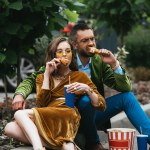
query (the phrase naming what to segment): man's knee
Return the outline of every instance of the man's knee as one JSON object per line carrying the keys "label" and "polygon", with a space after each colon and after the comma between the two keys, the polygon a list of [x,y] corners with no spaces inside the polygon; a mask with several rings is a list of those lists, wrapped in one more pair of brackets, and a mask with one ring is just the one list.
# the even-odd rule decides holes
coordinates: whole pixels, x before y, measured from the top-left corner
{"label": "man's knee", "polygon": [[125,99],[125,100],[130,102],[131,101],[136,101],[136,98],[132,92],[126,92],[122,93],[123,95],[123,99]]}
{"label": "man's knee", "polygon": [[131,92],[124,92],[120,94],[123,94],[124,96],[131,97],[135,95]]}
{"label": "man's knee", "polygon": [[123,109],[128,108],[128,107],[131,108],[131,106],[136,106],[134,105],[138,103],[138,102],[136,98],[132,92],[124,92],[123,94],[122,92],[120,96],[122,96],[118,98],[120,99],[123,106]]}
{"label": "man's knee", "polygon": [[79,99],[78,107],[79,109],[83,109],[90,105],[91,107],[91,102],[89,97],[85,95],[83,96]]}

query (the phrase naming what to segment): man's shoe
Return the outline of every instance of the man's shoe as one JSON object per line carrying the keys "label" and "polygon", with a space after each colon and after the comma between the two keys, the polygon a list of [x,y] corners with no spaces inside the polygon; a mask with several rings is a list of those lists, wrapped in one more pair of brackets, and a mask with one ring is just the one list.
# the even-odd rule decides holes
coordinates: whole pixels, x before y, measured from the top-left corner
{"label": "man's shoe", "polygon": [[88,146],[88,150],[107,150],[109,149],[105,149],[102,145],[101,143],[95,143],[97,144]]}

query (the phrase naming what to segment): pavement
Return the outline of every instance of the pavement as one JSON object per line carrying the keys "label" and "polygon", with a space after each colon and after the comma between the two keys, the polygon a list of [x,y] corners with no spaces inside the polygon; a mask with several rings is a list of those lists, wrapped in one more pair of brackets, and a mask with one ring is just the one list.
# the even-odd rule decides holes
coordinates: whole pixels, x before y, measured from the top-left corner
{"label": "pavement", "polygon": [[[112,128],[130,128],[135,129],[128,119],[125,113],[123,112],[120,113],[112,118],[111,117],[111,122]],[[108,139],[108,135],[106,133],[102,131],[98,131],[98,133],[100,137],[102,145],[106,148],[109,149]],[[147,105],[141,105],[141,106],[147,115],[150,117],[150,104],[145,104]],[[11,150],[33,150],[32,147],[26,146],[22,147],[19,147]],[[137,146],[136,136],[134,140],[134,145],[133,150],[137,150],[138,149]],[[33,94],[28,98],[35,97],[35,94]],[[3,95],[0,93],[0,99],[5,95]],[[136,135],[140,134],[138,133],[140,132],[136,131]],[[10,94],[9,96],[11,97],[12,95]]]}
{"label": "pavement", "polygon": [[[0,102],[3,102],[4,101],[6,96],[4,92],[0,92]],[[28,99],[32,99],[33,97],[33,99],[37,96],[35,95],[37,94],[33,93],[31,94],[26,98]],[[9,93],[8,92],[7,97],[13,98],[14,94],[15,93]]]}

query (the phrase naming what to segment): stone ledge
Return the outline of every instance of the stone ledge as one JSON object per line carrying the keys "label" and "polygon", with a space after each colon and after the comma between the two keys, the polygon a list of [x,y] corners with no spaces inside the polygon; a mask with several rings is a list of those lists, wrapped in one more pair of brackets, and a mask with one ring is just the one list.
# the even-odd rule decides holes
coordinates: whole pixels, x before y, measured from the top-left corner
{"label": "stone ledge", "polygon": [[12,149],[10,150],[32,150],[34,149],[30,146],[23,146],[21,147],[20,147]]}
{"label": "stone ledge", "polygon": [[[119,128],[119,127],[121,128],[125,127],[123,128],[134,128],[133,126],[128,119],[125,113],[123,112],[121,112],[121,113],[113,117],[111,120],[112,127]],[[106,148],[108,148],[109,147],[108,142],[108,137],[106,133],[102,131],[98,131],[99,136],[101,140],[102,145]],[[146,112],[149,117],[150,115],[150,104],[146,104],[148,105],[141,105],[144,111]],[[21,146],[23,147],[19,147],[11,150],[32,150],[34,149],[30,146],[31,147],[27,146],[29,147],[25,146]],[[137,142],[135,137],[134,146],[133,150],[136,150],[137,148]],[[139,134],[138,132],[135,134]]]}

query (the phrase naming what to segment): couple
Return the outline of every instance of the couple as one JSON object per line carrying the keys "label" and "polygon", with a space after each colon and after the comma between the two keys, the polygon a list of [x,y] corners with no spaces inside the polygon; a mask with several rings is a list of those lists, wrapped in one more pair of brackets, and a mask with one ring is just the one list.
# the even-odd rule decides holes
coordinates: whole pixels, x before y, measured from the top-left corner
{"label": "couple", "polygon": [[[91,104],[91,99],[87,96],[82,96],[78,102],[77,100],[77,105],[79,112],[81,116],[80,125],[80,130],[85,134],[86,140],[86,150],[104,150],[100,142],[100,140],[97,134],[97,130],[96,126],[106,131],[106,129],[110,127],[109,119],[122,111],[124,111],[131,122],[139,132],[141,126],[143,133],[149,135],[148,140],[150,143],[150,123],[149,119],[140,106],[137,100],[131,92],[130,93],[131,87],[131,83],[128,78],[125,71],[119,64],[119,63],[111,52],[105,49],[100,50],[100,53],[95,55],[89,52],[89,47],[96,47],[96,44],[93,29],[89,28],[86,24],[82,23],[74,26],[74,27],[71,31],[70,36],[70,40],[76,53],[77,66],[79,71],[84,72],[88,75],[96,86],[99,92],[104,97],[104,84],[122,93],[106,98],[106,108],[104,112],[97,111]],[[45,72],[45,67],[41,67],[39,71],[35,72],[21,83],[16,90],[14,99],[12,105],[14,110],[21,109],[25,107],[25,99],[31,92],[35,85],[36,76],[41,73]]]}
{"label": "couple", "polygon": [[[73,150],[77,147],[74,143],[74,139],[78,129],[80,120],[80,115],[77,108],[70,108],[65,105],[64,90],[64,85],[68,85],[67,92],[75,93],[77,102],[82,95],[88,95],[91,101],[92,106],[97,110],[104,111],[106,106],[104,98],[100,95],[95,86],[85,73],[77,71],[77,63],[73,56],[72,49],[71,45],[66,38],[60,37],[53,40],[48,47],[46,57],[46,65],[45,72],[37,76],[36,81],[36,93],[37,91],[36,101],[39,107],[30,109],[18,110],[14,115],[15,121],[8,123],[5,128],[5,133],[9,136],[19,140],[23,142],[32,144],[34,149],[35,150],[43,150],[43,147],[55,149]],[[63,59],[69,62],[63,64]],[[73,84],[69,84],[70,79]]]}

